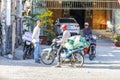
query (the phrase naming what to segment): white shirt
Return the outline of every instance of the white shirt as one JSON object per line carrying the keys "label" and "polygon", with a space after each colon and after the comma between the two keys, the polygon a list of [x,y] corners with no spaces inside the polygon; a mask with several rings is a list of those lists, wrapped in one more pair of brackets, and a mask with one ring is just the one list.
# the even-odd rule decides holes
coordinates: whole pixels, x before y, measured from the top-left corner
{"label": "white shirt", "polygon": [[40,29],[38,26],[36,26],[33,31],[32,37],[32,41],[33,43],[38,42],[39,42]]}
{"label": "white shirt", "polygon": [[71,35],[69,31],[67,30],[66,29],[63,33],[63,35],[61,41],[63,43],[65,43],[70,36],[71,38]]}

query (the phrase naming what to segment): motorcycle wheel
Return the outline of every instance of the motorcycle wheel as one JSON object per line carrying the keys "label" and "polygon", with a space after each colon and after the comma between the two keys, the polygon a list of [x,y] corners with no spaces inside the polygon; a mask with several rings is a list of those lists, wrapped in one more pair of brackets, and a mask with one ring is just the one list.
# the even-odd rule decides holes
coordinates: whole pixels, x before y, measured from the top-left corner
{"label": "motorcycle wheel", "polygon": [[30,52],[29,50],[29,56],[28,54],[29,59],[34,59],[34,50],[33,48]]}
{"label": "motorcycle wheel", "polygon": [[41,55],[41,61],[46,65],[50,65],[54,62],[55,58],[55,55],[50,54],[47,52],[42,52]]}
{"label": "motorcycle wheel", "polygon": [[26,49],[25,48],[23,56],[23,59],[24,61],[27,57],[28,50]]}
{"label": "motorcycle wheel", "polygon": [[94,49],[90,49],[89,56],[89,60],[93,60],[95,56],[96,52],[96,50]]}
{"label": "motorcycle wheel", "polygon": [[75,53],[74,56],[76,60],[74,64],[76,68],[77,67],[82,67],[84,63],[84,56],[80,53]]}

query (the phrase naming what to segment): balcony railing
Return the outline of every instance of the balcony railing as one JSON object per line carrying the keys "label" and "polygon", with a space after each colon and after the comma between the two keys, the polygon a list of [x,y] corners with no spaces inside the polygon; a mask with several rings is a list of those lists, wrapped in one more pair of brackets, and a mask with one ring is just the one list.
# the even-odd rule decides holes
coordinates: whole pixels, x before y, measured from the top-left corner
{"label": "balcony railing", "polygon": [[40,5],[39,8],[43,8],[54,9],[93,9],[104,10],[108,10],[119,9],[120,7],[119,2],[118,4],[118,0],[38,0],[38,2],[43,4],[45,5]]}

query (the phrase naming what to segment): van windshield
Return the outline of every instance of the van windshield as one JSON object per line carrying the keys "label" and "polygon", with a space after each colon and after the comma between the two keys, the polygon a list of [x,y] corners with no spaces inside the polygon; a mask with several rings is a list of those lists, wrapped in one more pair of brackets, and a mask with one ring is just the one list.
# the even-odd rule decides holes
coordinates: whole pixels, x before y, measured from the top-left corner
{"label": "van windshield", "polygon": [[60,23],[75,23],[77,22],[73,19],[60,19],[60,21],[59,19]]}

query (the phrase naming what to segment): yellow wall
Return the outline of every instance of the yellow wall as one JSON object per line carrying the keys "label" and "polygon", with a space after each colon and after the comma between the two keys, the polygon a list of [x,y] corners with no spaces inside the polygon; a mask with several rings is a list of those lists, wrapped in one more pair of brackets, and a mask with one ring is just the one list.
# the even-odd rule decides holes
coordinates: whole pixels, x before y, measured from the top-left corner
{"label": "yellow wall", "polygon": [[93,24],[92,28],[95,29],[100,29],[100,25],[102,24],[105,25],[107,20],[106,11],[104,10],[93,10],[93,15],[92,20],[93,18],[92,22],[93,20]]}

